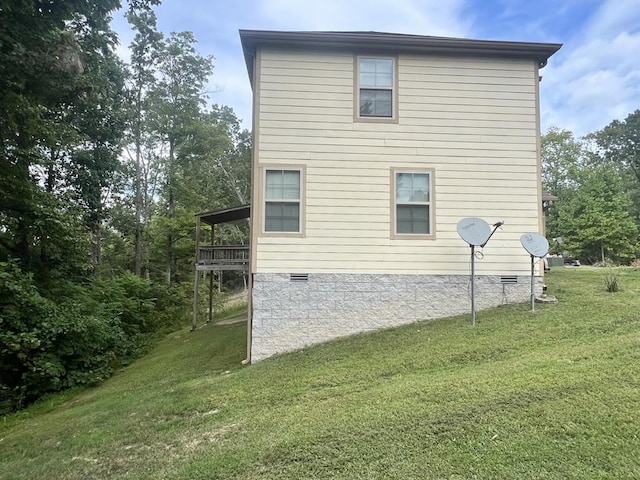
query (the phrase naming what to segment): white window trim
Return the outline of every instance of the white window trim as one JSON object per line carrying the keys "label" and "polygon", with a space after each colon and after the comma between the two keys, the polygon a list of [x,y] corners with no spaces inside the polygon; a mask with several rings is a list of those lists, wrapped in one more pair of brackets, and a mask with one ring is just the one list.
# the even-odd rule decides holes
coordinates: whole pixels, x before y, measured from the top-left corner
{"label": "white window trim", "polygon": [[[391,180],[390,184],[391,186],[391,239],[400,239],[435,240],[435,175],[435,171],[432,167],[427,169],[421,168],[392,168],[390,176]],[[429,202],[396,202],[396,173],[429,174]],[[397,205],[429,205],[429,234],[397,233]]]}
{"label": "white window trim", "polygon": [[[354,121],[377,123],[398,123],[398,70],[397,66],[398,62],[397,56],[375,55],[354,55]],[[369,88],[360,86],[360,58],[371,58],[388,59],[392,60],[392,73],[393,83],[392,87]],[[392,117],[372,116],[360,116],[360,92],[362,88],[366,89],[381,90],[391,90],[392,94]]]}
{"label": "white window trim", "polygon": [[[291,237],[305,237],[305,207],[306,167],[298,165],[282,165],[272,164],[261,166],[261,186],[260,191],[261,205],[261,236],[268,237],[280,237],[284,236]],[[266,231],[266,205],[267,201],[299,203],[299,229],[297,232],[275,231]],[[266,195],[266,181],[267,171],[297,171],[300,175],[300,197],[298,200],[288,199],[271,199],[267,200]]]}

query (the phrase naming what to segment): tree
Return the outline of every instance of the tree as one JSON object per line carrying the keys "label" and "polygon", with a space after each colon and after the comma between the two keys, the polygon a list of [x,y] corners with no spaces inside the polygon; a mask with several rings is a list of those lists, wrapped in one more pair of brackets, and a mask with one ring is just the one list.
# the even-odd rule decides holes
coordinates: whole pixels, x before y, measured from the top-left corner
{"label": "tree", "polygon": [[637,222],[640,223],[640,109],[628,115],[624,121],[615,120],[601,130],[590,134],[586,137],[595,144],[597,156],[615,167],[622,175],[633,202],[633,215]]}
{"label": "tree", "polygon": [[176,266],[176,258],[174,254],[174,243],[176,239],[170,222],[176,215],[176,191],[179,182],[177,161],[179,150],[187,138],[189,130],[195,119],[199,118],[201,109],[205,101],[204,90],[208,77],[213,73],[213,56],[203,57],[196,52],[193,34],[188,32],[170,34],[160,53],[158,72],[160,77],[157,85],[150,94],[154,127],[165,147],[163,175],[164,181],[162,193],[165,204],[164,212],[169,220],[166,239],[165,268],[166,284],[170,285],[173,279],[172,274]]}
{"label": "tree", "polygon": [[638,182],[640,183],[640,109],[628,115],[624,121],[615,120],[601,130],[593,133],[589,137],[594,139],[600,149],[602,157],[631,171]]}
{"label": "tree", "polygon": [[[74,232],[75,208],[69,201],[93,206],[94,214],[99,207],[88,199],[89,191],[86,187],[79,196],[70,195],[69,189],[79,186],[80,172],[109,172],[116,163],[106,160],[105,152],[117,150],[118,138],[106,139],[105,132],[110,128],[108,119],[118,101],[114,94],[118,67],[112,51],[116,36],[109,30],[110,12],[120,5],[116,0],[89,2],[79,0],[42,2],[29,0],[21,2],[2,2],[0,21],[0,152],[3,157],[0,185],[0,216],[6,226],[0,233],[0,259],[19,258],[23,268],[37,272],[40,278],[47,279],[55,257],[49,253],[57,248],[54,244],[66,237],[60,229],[67,224]],[[68,261],[64,267],[68,271],[72,265]],[[53,231],[60,232],[61,236],[50,235]],[[93,155],[94,163],[87,161]]]}
{"label": "tree", "polygon": [[541,138],[541,152],[543,188],[548,192],[554,195],[561,195],[564,190],[576,185],[576,182],[580,168],[581,160],[584,155],[584,147],[582,142],[575,139],[572,132],[552,127]]}
{"label": "tree", "polygon": [[541,138],[542,181],[544,190],[558,197],[558,201],[546,213],[546,233],[549,238],[562,237],[562,230],[558,213],[558,206],[565,203],[578,185],[580,170],[584,163],[584,145],[582,141],[575,139],[572,132],[552,127]]}
{"label": "tree", "polygon": [[130,119],[130,134],[129,139],[133,149],[134,178],[133,182],[135,221],[134,244],[134,270],[136,275],[141,276],[143,265],[146,261],[146,252],[144,238],[147,223],[150,216],[150,206],[154,194],[155,180],[152,176],[152,162],[156,159],[154,138],[148,126],[148,92],[155,87],[158,58],[162,43],[163,36],[157,29],[157,19],[155,14],[150,8],[141,11],[131,10],[126,17],[136,32],[134,39],[130,46],[131,54],[131,62],[129,66],[129,95],[131,104]]}
{"label": "tree", "polygon": [[604,261],[608,258],[618,261],[627,261],[635,256],[638,245],[638,227],[629,212],[631,200],[618,173],[608,165],[602,165],[583,171],[580,175],[580,184],[557,205],[560,232],[563,240],[563,247],[575,255],[588,261]]}

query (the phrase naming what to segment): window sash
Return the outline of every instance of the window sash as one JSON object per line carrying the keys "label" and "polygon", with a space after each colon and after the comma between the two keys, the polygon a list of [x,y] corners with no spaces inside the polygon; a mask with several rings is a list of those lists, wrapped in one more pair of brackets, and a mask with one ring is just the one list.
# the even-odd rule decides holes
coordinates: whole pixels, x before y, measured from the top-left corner
{"label": "window sash", "polygon": [[389,58],[377,58],[361,57],[359,61],[359,84],[361,88],[369,87],[380,88],[380,87],[393,88],[393,59]]}
{"label": "window sash", "polygon": [[394,172],[395,226],[395,233],[401,235],[432,235],[432,230],[431,223],[432,219],[431,184],[432,178],[431,173],[423,172]]}
{"label": "window sash", "polygon": [[267,170],[266,175],[266,181],[265,198],[269,200],[278,200],[282,199],[299,200],[300,196],[300,172],[297,170]]}
{"label": "window sash", "polygon": [[264,232],[301,233],[301,210],[302,174],[300,169],[274,169],[270,168],[265,170],[264,185]]}
{"label": "window sash", "polygon": [[395,177],[396,202],[409,203],[407,202],[429,203],[430,199],[430,177],[429,173],[408,172],[396,172]]}
{"label": "window sash", "polygon": [[359,108],[360,116],[367,117],[393,117],[393,92],[390,90],[382,90],[360,89],[360,101]]}
{"label": "window sash", "polygon": [[419,234],[426,235],[430,234],[429,215],[430,217],[430,205],[414,205],[398,204],[396,207],[397,216],[396,221],[396,234]]}
{"label": "window sash", "polygon": [[270,232],[300,232],[300,206],[299,202],[279,202],[267,201],[265,205],[265,231]]}
{"label": "window sash", "polygon": [[358,116],[365,118],[393,118],[395,100],[394,96],[395,82],[395,61],[393,58],[377,57],[358,57],[357,63],[358,67],[357,77],[358,79]]}

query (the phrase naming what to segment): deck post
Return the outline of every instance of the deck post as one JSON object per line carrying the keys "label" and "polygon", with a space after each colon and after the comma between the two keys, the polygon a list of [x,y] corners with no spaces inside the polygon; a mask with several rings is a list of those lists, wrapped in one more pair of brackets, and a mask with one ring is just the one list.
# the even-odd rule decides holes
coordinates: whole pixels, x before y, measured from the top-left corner
{"label": "deck post", "polygon": [[191,331],[195,331],[197,326],[198,299],[199,277],[199,272],[196,265],[194,284],[194,296],[193,311],[192,326]]}
{"label": "deck post", "polygon": [[197,216],[196,219],[196,264],[200,262],[199,250],[200,244],[201,224],[201,220],[199,216]]}
{"label": "deck post", "polygon": [[214,270],[212,270],[208,273],[210,273],[209,278],[209,305],[208,318],[207,323],[211,322],[213,318],[213,286],[214,274]]}

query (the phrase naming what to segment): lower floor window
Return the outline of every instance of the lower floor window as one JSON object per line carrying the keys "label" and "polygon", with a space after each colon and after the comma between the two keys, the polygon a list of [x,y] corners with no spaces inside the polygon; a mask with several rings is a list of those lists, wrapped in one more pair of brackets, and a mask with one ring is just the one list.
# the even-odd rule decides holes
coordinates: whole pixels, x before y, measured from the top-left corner
{"label": "lower floor window", "polygon": [[280,232],[299,233],[301,230],[301,192],[302,188],[301,179],[301,171],[298,169],[266,169],[265,174],[264,232]]}
{"label": "lower floor window", "polygon": [[395,171],[393,176],[394,180],[394,197],[395,223],[394,227],[396,235],[432,235],[432,172]]}

